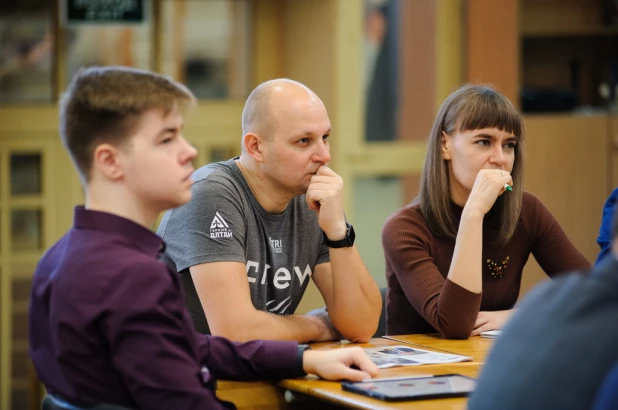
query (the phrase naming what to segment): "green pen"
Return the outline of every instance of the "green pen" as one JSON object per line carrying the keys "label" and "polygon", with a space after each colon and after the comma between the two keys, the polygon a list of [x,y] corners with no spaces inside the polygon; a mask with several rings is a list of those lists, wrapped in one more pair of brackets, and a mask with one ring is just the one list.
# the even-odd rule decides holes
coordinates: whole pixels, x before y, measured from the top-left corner
{"label": "green pen", "polygon": [[505,184],[504,187],[504,189],[508,191],[512,191],[513,190],[511,186],[507,184]]}

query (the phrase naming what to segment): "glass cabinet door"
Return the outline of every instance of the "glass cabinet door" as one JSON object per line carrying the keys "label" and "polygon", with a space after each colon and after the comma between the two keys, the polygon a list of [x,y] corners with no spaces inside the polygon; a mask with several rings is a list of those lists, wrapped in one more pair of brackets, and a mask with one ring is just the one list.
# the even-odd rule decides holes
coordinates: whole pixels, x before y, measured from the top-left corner
{"label": "glass cabinet door", "polygon": [[10,165],[10,173],[11,195],[15,196],[26,195],[41,195],[41,154],[36,152],[26,153],[12,152],[9,157]]}
{"label": "glass cabinet door", "polygon": [[45,226],[50,204],[45,182],[46,157],[49,153],[49,145],[44,143],[28,142],[4,144],[0,150],[0,222],[0,254],[0,332],[3,342],[0,348],[0,376],[3,402],[5,406],[4,396],[10,399],[10,408],[17,409],[35,408],[40,405],[39,399],[41,392],[28,355],[28,307],[32,276],[37,262],[45,247]]}

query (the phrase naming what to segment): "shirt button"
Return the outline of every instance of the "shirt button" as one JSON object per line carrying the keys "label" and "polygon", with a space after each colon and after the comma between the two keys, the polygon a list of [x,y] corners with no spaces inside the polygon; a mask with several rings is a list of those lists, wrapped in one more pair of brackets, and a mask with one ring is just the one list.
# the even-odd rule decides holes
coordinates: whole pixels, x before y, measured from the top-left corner
{"label": "shirt button", "polygon": [[211,380],[212,378],[211,374],[209,370],[206,366],[202,366],[200,370],[201,370],[202,381],[204,384],[208,384]]}

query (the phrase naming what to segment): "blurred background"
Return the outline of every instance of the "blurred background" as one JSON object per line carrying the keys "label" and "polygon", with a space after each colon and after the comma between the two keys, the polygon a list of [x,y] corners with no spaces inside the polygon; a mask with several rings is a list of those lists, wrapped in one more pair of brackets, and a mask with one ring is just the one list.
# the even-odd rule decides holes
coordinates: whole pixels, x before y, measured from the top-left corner
{"label": "blurred background", "polygon": [[[465,82],[490,83],[507,95],[524,114],[527,136],[525,187],[544,200],[578,248],[593,262],[598,252],[596,241],[604,200],[618,183],[618,0],[90,0],[0,0],[0,409],[39,409],[42,392],[28,358],[27,309],[32,274],[40,255],[72,225],[72,206],[83,202],[83,190],[58,137],[57,100],[74,72],[80,67],[92,65],[125,65],[158,71],[186,84],[201,101],[187,119],[185,136],[200,150],[195,166],[232,157],[240,152],[240,116],[246,95],[261,81],[285,76],[305,83],[325,101],[332,124],[333,169],[345,179],[345,212],[357,231],[357,247],[380,287],[385,285],[381,230],[386,217],[415,197],[425,150],[425,141],[440,103],[452,91]],[[532,257],[525,270],[522,294],[545,277]],[[315,287],[311,287],[298,310],[300,314],[324,304]]]}

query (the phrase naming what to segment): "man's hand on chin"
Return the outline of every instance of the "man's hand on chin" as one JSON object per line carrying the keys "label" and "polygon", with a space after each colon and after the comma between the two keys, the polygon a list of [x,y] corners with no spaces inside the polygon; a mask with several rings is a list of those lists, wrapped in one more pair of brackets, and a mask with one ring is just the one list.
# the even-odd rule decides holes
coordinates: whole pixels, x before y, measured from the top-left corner
{"label": "man's hand on chin", "polygon": [[318,221],[321,228],[326,234],[329,239],[334,241],[344,239],[347,230],[345,219],[343,205],[343,179],[326,165],[322,165],[318,169],[316,173],[312,178],[306,194],[306,198],[309,208],[315,211],[318,216]]}

